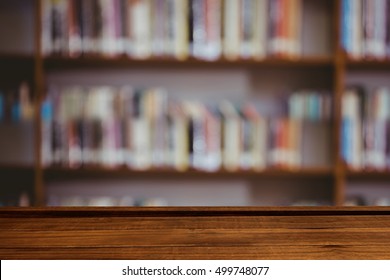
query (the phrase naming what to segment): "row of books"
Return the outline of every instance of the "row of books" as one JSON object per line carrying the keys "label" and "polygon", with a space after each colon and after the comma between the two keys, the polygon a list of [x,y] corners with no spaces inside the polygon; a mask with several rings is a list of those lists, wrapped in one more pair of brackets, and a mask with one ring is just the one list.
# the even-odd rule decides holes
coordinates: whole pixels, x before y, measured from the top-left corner
{"label": "row of books", "polygon": [[62,196],[64,197],[53,196],[49,197],[48,201],[47,206],[54,206],[75,207],[80,206],[103,207],[114,207],[118,206],[122,207],[137,206],[154,206],[168,206],[167,200],[160,198],[136,198],[129,196],[115,197],[107,195],[108,196],[97,196],[85,197],[77,195],[72,196]]}
{"label": "row of books", "polygon": [[354,169],[368,168],[369,169],[385,169],[390,167],[390,89],[383,87],[370,91],[364,91],[363,88],[353,87],[346,90],[343,96],[342,103],[342,156],[348,166]]}
{"label": "row of books", "polygon": [[[160,198],[142,198],[136,199],[130,196],[117,197],[108,195],[104,196],[91,196],[89,197],[77,195],[72,195],[68,196],[51,196],[48,201],[47,206],[77,207],[83,206],[92,207],[129,207],[133,206],[138,207],[157,207],[169,206],[168,202],[164,199]],[[299,200],[293,202],[289,201],[279,204],[282,206],[328,206],[332,204],[328,201],[306,200]]]}
{"label": "row of books", "polygon": [[364,58],[362,57],[381,59],[390,56],[390,0],[342,0],[342,39],[341,37],[342,44],[347,54],[353,58]]}
{"label": "row of books", "polygon": [[355,195],[351,196],[347,196],[345,203],[344,201],[344,206],[390,206],[390,197],[379,197],[372,199],[367,199],[365,196],[361,195]]}
{"label": "row of books", "polygon": [[288,101],[288,115],[290,118],[297,119],[316,121],[316,120],[320,121],[322,120],[327,121],[331,120],[332,116],[332,101],[330,93],[316,90],[303,90],[294,92],[289,96]]}
{"label": "row of books", "polygon": [[304,114],[296,115],[296,108],[306,108],[311,111],[309,104],[317,104],[317,108],[330,108],[330,95],[322,95],[317,93],[297,95],[293,93],[291,98],[285,102],[289,107],[287,114],[277,117],[268,117],[261,113],[255,102],[245,102],[238,104],[225,100],[217,104],[208,104],[197,101],[177,100],[170,100],[166,91],[161,88],[150,88],[142,90],[136,90],[128,86],[118,88],[106,86],[84,88],[75,86],[58,89],[52,87],[42,105],[42,159],[44,165],[59,165],[76,168],[85,165],[102,165],[108,167],[116,167],[124,165],[134,169],[143,169],[167,167],[182,171],[191,167],[202,170],[213,171],[223,168],[228,170],[249,169],[259,170],[268,167],[276,167],[297,168],[301,166],[302,142],[301,136],[304,132],[304,122],[312,122],[327,121],[331,114],[325,110],[317,110],[315,114]]}
{"label": "row of books", "polygon": [[42,50],[44,55],[57,54],[69,56],[78,56],[82,54],[98,54],[112,56],[126,54],[135,58],[146,58],[162,56],[168,56],[183,60],[190,55],[201,59],[214,60],[223,55],[229,59],[246,58],[262,58],[268,55],[295,57],[301,54],[302,5],[302,0],[114,0],[44,0],[42,7]]}
{"label": "row of books", "polygon": [[33,109],[34,107],[31,100],[30,91],[29,87],[27,83],[23,82],[19,86],[9,89],[0,89],[0,122],[14,122],[29,121],[33,119]]}

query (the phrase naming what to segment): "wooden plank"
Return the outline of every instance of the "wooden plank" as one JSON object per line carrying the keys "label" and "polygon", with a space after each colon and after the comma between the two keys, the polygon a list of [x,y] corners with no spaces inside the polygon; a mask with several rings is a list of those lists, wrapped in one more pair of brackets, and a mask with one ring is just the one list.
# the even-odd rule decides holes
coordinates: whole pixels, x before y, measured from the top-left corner
{"label": "wooden plank", "polygon": [[102,166],[88,166],[74,169],[63,167],[49,167],[44,169],[44,175],[47,180],[67,180],[85,178],[123,178],[135,180],[141,179],[154,180],[169,179],[173,177],[176,179],[197,180],[214,180],[247,179],[282,178],[332,178],[332,169],[327,167],[307,168],[303,168],[298,170],[268,169],[260,171],[248,170],[229,171],[222,169],[216,171],[210,172],[192,169],[182,172],[172,169],[166,168],[142,170],[134,170],[127,167],[106,168]]}
{"label": "wooden plank", "polygon": [[390,208],[335,208],[293,208],[289,210],[282,208],[231,208],[227,207],[215,208],[176,208],[127,208],[123,209],[113,208],[77,208],[29,209],[11,208],[0,210],[0,259],[7,259],[379,259],[390,258]]}
{"label": "wooden plank", "polygon": [[235,67],[233,68],[242,67],[249,68],[256,67],[268,67],[272,66],[279,67],[303,68],[310,67],[325,67],[331,69],[332,64],[332,60],[331,56],[322,55],[318,56],[303,57],[298,59],[292,59],[266,58],[262,60],[246,59],[241,59],[233,61],[223,58],[211,61],[198,59],[191,57],[183,61],[168,57],[141,59],[132,58],[125,56],[109,57],[105,57],[101,55],[85,55],[78,58],[71,58],[59,56],[52,56],[44,59],[44,65],[47,70],[57,69],[92,68],[101,67],[108,68],[112,67],[115,68],[122,67],[138,69],[144,67],[148,68],[152,67],[156,69],[162,68],[166,69],[170,67],[177,68],[184,68],[207,67],[218,68]]}
{"label": "wooden plank", "polygon": [[256,229],[260,228],[275,229],[281,228],[288,229],[320,229],[383,228],[390,227],[390,218],[385,219],[381,216],[364,216],[357,218],[353,216],[341,216],[336,219],[331,216],[303,216],[298,219],[294,219],[284,216],[262,216],[258,217],[181,217],[180,219],[169,217],[150,217],[146,219],[142,217],[102,217],[98,218],[86,217],[80,218],[76,217],[64,218],[34,218],[33,223],[30,218],[0,218],[0,230],[15,231],[41,231],[45,230],[56,231],[63,231],[82,230],[86,231],[105,230],[120,230],[143,229],[157,230],[169,228],[172,229]]}
{"label": "wooden plank", "polygon": [[292,242],[302,245],[334,245],[385,244],[390,244],[390,228],[358,229],[319,229],[315,230],[311,229],[300,230],[288,229],[260,229],[170,229],[148,230],[109,230],[87,231],[78,230],[68,231],[4,231],[0,232],[0,243],[2,248],[61,247],[118,247],[147,246],[189,246],[187,247],[211,245],[218,247],[221,246],[241,247],[239,246],[252,247],[256,247],[266,245],[291,245]]}
{"label": "wooden plank", "polygon": [[221,217],[225,216],[236,217],[247,217],[252,216],[256,217],[277,216],[292,216],[296,217],[305,216],[330,216],[334,217],[349,216],[359,217],[364,216],[372,216],[374,215],[386,217],[390,217],[390,207],[375,207],[371,206],[347,207],[334,207],[330,206],[318,207],[198,207],[193,207],[48,207],[35,207],[31,208],[15,207],[6,207],[0,208],[0,218],[12,217],[13,218],[34,218],[49,217],[53,218],[64,217],[100,217],[164,217],[193,217],[197,216],[208,217]]}
{"label": "wooden plank", "polygon": [[372,245],[368,246],[356,245],[335,246],[319,245],[315,246],[289,245],[280,246],[272,245],[271,246],[251,247],[217,247],[212,246],[196,247],[156,247],[150,246],[146,247],[116,248],[111,247],[99,248],[24,248],[20,249],[14,248],[5,249],[0,247],[0,259],[41,259],[45,260],[56,259],[73,260],[94,259],[143,260],[165,260],[163,259],[200,260],[225,260],[234,259],[239,260],[282,259],[286,260],[305,259],[311,260],[335,259],[339,260],[348,259],[390,259],[390,245]]}

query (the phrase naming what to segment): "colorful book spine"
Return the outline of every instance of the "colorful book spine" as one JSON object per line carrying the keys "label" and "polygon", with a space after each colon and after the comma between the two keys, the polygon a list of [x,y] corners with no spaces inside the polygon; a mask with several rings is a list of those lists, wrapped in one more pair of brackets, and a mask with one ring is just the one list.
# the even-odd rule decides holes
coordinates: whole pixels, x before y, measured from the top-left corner
{"label": "colorful book spine", "polygon": [[52,164],[52,131],[53,113],[52,102],[48,101],[50,100],[45,100],[42,104],[41,110],[42,122],[42,128],[41,126],[42,134],[42,151],[41,149],[42,157],[42,162],[43,166],[47,166],[51,164]]}

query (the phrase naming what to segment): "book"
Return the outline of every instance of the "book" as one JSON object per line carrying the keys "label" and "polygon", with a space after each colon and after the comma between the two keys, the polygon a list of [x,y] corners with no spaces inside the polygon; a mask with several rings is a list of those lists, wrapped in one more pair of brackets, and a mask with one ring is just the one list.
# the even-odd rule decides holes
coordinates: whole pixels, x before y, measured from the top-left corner
{"label": "book", "polygon": [[254,11],[253,30],[254,34],[253,35],[253,42],[252,40],[253,48],[253,57],[256,59],[263,59],[267,54],[267,47],[268,15],[268,0],[259,0],[254,2]]}
{"label": "book", "polygon": [[235,171],[239,169],[240,163],[240,154],[241,150],[240,145],[240,129],[241,131],[240,118],[238,112],[234,105],[230,101],[225,100],[220,103],[219,108],[222,116],[223,124],[222,134],[223,140],[222,149],[223,167],[227,170],[231,171]]}
{"label": "book", "polygon": [[151,0],[129,0],[129,9],[130,18],[129,29],[133,47],[131,55],[136,58],[146,58],[151,56],[151,23],[149,19],[151,18]]}
{"label": "book", "polygon": [[202,112],[204,115],[205,135],[206,147],[206,153],[204,162],[204,166],[205,170],[210,171],[215,171],[221,168],[222,164],[221,136],[221,122],[220,115],[217,109],[212,106],[202,105]]}
{"label": "book", "polygon": [[348,166],[352,168],[357,169],[361,168],[362,164],[362,152],[361,154],[362,146],[361,140],[362,138],[362,130],[361,99],[360,95],[359,90],[355,88],[351,88],[346,91],[343,96],[342,103],[342,154],[344,159]]}
{"label": "book", "polygon": [[255,170],[260,170],[264,169],[267,165],[267,135],[267,123],[266,119],[262,116],[260,114],[253,104],[245,104],[242,109],[242,113],[246,118],[249,123],[249,136],[247,141],[249,141],[248,146],[248,157],[249,155],[248,163],[241,164],[241,168],[249,168]]}
{"label": "book", "polygon": [[78,9],[80,9],[81,2],[73,0],[69,0],[67,4],[68,4],[67,10],[68,26],[67,24],[68,52],[70,57],[76,57],[80,55],[82,51],[81,31],[80,28],[81,24],[79,21],[81,20],[80,16],[79,18]]}
{"label": "book", "polygon": [[240,1],[232,0],[224,0],[223,17],[223,52],[225,57],[230,60],[234,60],[239,58],[240,50]]}
{"label": "book", "polygon": [[52,148],[53,138],[52,140],[53,134],[52,128],[53,118],[53,111],[52,102],[47,99],[42,102],[41,108],[41,116],[42,121],[41,132],[42,136],[41,153],[41,160],[43,166],[50,166],[53,162]]}
{"label": "book", "polygon": [[189,128],[190,122],[187,115],[184,107],[182,103],[176,102],[170,102],[168,112],[169,131],[168,150],[168,161],[170,166],[179,171],[184,171],[188,169],[189,165],[189,150],[190,152],[189,143]]}

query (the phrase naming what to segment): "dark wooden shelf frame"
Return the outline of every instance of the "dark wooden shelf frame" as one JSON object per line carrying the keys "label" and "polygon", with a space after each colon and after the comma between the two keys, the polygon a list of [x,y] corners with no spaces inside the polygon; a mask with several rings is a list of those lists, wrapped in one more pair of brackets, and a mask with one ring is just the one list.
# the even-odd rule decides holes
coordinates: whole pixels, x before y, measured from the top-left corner
{"label": "dark wooden shelf frame", "polygon": [[346,68],[349,70],[386,70],[390,70],[390,60],[389,58],[379,59],[372,59],[368,58],[356,59],[346,57]]}
{"label": "dark wooden shelf frame", "polygon": [[30,164],[11,163],[0,163],[0,171],[8,171],[29,172],[33,172],[34,170],[34,166],[33,164],[29,165]]}
{"label": "dark wooden shelf frame", "polygon": [[164,179],[185,180],[248,180],[270,178],[287,178],[285,179],[298,178],[304,179],[311,178],[331,178],[334,174],[333,169],[325,167],[290,170],[286,169],[268,169],[256,171],[254,170],[244,170],[230,171],[222,169],[215,171],[206,171],[194,169],[190,169],[185,171],[179,171],[167,168],[157,168],[142,170],[136,170],[125,167],[117,167],[113,168],[98,166],[92,167],[69,168],[63,167],[50,167],[44,168],[44,175],[46,179],[59,179],[86,178],[120,178],[152,180]]}
{"label": "dark wooden shelf frame", "polygon": [[382,181],[390,180],[390,170],[378,170],[372,169],[354,170],[348,169],[346,173],[346,178],[350,180],[378,180]]}
{"label": "dark wooden shelf frame", "polygon": [[34,63],[34,54],[15,53],[8,53],[0,52],[0,62],[2,63],[6,62],[21,63]]}
{"label": "dark wooden shelf frame", "polygon": [[224,58],[208,61],[190,57],[184,60],[180,60],[170,57],[154,57],[147,59],[138,59],[129,57],[124,55],[113,57],[107,57],[100,55],[86,55],[74,58],[63,56],[50,56],[43,59],[45,69],[51,70],[58,69],[101,68],[130,68],[137,67],[137,69],[142,68],[200,68],[204,67],[221,68],[225,68],[229,67],[234,68],[240,67],[247,68],[276,67],[295,68],[314,68],[319,67],[328,68],[332,68],[334,58],[325,56],[302,57],[296,59],[269,57],[260,60],[248,59],[229,60]]}

